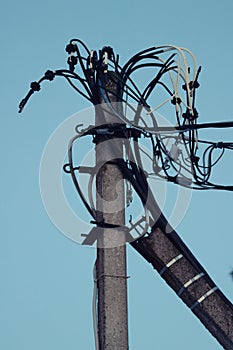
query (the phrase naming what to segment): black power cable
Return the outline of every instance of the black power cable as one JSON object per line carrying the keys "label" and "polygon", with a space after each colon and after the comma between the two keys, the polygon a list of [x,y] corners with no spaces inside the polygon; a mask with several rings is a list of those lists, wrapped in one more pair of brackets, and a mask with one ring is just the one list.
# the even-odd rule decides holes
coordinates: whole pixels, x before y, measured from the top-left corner
{"label": "black power cable", "polygon": [[[29,92],[19,105],[20,114],[34,92],[40,91],[42,82],[46,80],[52,81],[57,76],[64,77],[75,90],[94,105],[99,105],[102,99],[115,115],[117,120],[124,123],[132,128],[136,128],[142,135],[146,135],[151,141],[154,176],[160,177],[176,184],[190,188],[232,190],[232,186],[217,185],[211,182],[211,176],[213,168],[223,156],[225,152],[233,149],[233,143],[219,142],[220,143],[206,142],[206,148],[203,153],[203,160],[198,155],[198,142],[197,131],[202,129],[223,128],[233,128],[233,121],[198,124],[197,119],[198,114],[195,105],[196,90],[199,86],[198,78],[201,70],[200,66],[194,73],[193,78],[189,78],[190,69],[183,58],[185,50],[171,46],[153,47],[143,50],[132,57],[122,68],[119,64],[119,56],[116,57],[111,47],[105,47],[97,53],[96,51],[90,51],[80,39],[72,39],[66,47],[69,57],[68,61],[69,69],[51,70],[47,71],[41,79],[31,83]],[[148,102],[157,86],[161,86],[168,95],[168,99],[175,108],[177,126],[158,126],[157,117],[151,110]],[[134,116],[128,120],[127,115],[122,108],[117,111],[112,104],[108,89],[105,83],[107,75],[111,73],[111,77],[118,88],[115,94],[111,90],[111,95],[115,95],[116,99],[126,106]],[[133,76],[136,72],[148,68],[154,69],[154,77],[141,92]],[[131,169],[140,184],[140,180],[143,176],[143,163],[139,166],[131,163]],[[143,117],[144,112],[150,117],[153,126],[148,126]],[[138,141],[134,144],[139,146],[134,151],[137,156],[137,165],[140,158],[140,146]],[[215,161],[212,155],[216,149],[222,149],[220,154]],[[181,82],[185,97],[180,96],[178,89]],[[174,140],[173,145],[167,146],[173,136]],[[78,63],[79,75],[74,71]],[[186,112],[182,113],[182,106],[186,108]],[[184,150],[180,151],[181,142]],[[184,61],[184,67],[180,64]],[[170,76],[170,87],[168,82]],[[84,55],[80,52],[84,50]],[[70,168],[73,175],[74,171]],[[143,120],[143,126],[140,125]]]}

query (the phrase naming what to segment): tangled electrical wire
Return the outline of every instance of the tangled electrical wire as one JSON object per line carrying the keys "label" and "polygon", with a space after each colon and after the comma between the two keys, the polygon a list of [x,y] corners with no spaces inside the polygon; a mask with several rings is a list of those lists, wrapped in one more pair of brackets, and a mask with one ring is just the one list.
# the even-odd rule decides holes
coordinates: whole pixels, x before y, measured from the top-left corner
{"label": "tangled electrical wire", "polygon": [[[71,174],[73,182],[81,199],[96,225],[86,237],[82,244],[92,245],[97,238],[98,232],[92,230],[103,228],[117,228],[110,222],[99,222],[93,196],[93,184],[98,168],[94,167],[76,166],[74,159],[74,144],[87,136],[92,136],[94,143],[99,137],[103,141],[115,138],[121,138],[124,150],[122,158],[116,156],[113,160],[121,170],[126,184],[126,204],[130,205],[132,198],[132,187],[138,195],[145,211],[144,215],[134,223],[131,217],[125,233],[130,236],[125,238],[137,249],[138,238],[149,234],[149,230],[158,227],[165,233],[169,233],[169,239],[183,256],[199,271],[203,270],[201,266],[166,220],[153,195],[148,179],[157,178],[192,189],[213,189],[233,191],[233,185],[225,185],[217,184],[211,180],[213,167],[220,161],[226,151],[233,150],[233,142],[213,142],[199,139],[197,130],[213,128],[228,128],[233,127],[233,122],[226,122],[197,124],[198,114],[196,107],[196,92],[199,86],[198,78],[202,67],[197,67],[195,56],[187,49],[169,45],[148,48],[136,54],[122,67],[119,63],[119,56],[115,55],[112,48],[106,46],[98,52],[90,49],[79,39],[72,39],[66,47],[68,55],[68,69],[48,70],[40,80],[31,83],[30,90],[19,106],[20,114],[33,93],[40,91],[41,83],[46,80],[53,81],[55,77],[62,77],[81,95],[91,102],[95,107],[100,105],[115,117],[117,123],[91,126],[80,131],[80,125],[75,126],[76,134],[70,141],[68,148],[68,162],[63,168],[65,172]],[[94,275],[95,286],[93,298],[93,310],[96,348],[98,348],[97,312],[96,308],[97,292],[97,281],[95,268]],[[78,175],[82,173],[89,174],[88,191],[87,197],[81,188]],[[174,115],[174,120],[169,120],[169,124],[160,121],[160,115],[168,115],[172,117],[171,110]],[[145,158],[150,161],[150,169],[145,169]],[[143,147],[145,139],[149,147]],[[115,90],[111,88],[111,82],[115,86]],[[203,156],[198,156],[201,150]]]}
{"label": "tangled electrical wire", "polygon": [[[140,136],[148,138],[151,142],[151,154],[147,157],[152,160],[153,170],[148,176],[155,176],[188,188],[203,189],[219,189],[233,191],[233,186],[216,184],[210,181],[212,170],[222,157],[226,150],[233,150],[233,142],[214,142],[198,140],[198,129],[209,128],[224,128],[233,127],[233,122],[197,124],[198,113],[195,105],[196,91],[199,86],[198,78],[202,67],[197,68],[196,59],[189,49],[168,45],[148,48],[136,54],[121,68],[119,61],[119,56],[115,55],[112,48],[106,46],[98,52],[94,50],[89,50],[85,44],[79,39],[72,39],[66,47],[69,69],[64,69],[52,71],[48,70],[38,82],[32,82],[30,91],[20,104],[19,111],[21,113],[28,100],[34,92],[40,90],[40,84],[45,80],[51,81],[57,76],[64,77],[73,88],[95,106],[104,102],[116,117],[118,122],[124,124],[132,132],[138,131]],[[169,111],[173,107],[175,117],[174,126],[159,126],[158,121],[158,111]],[[136,84],[135,74],[150,70],[148,84],[142,88]],[[106,84],[109,74],[117,87],[115,93],[109,90]],[[123,104],[125,108],[115,108],[111,101],[114,94],[115,99]],[[140,161],[140,144],[135,152],[137,156],[137,164],[143,167]],[[204,148],[202,159],[197,155],[201,144]],[[154,108],[149,106],[157,100],[157,104]],[[78,65],[79,75],[75,71],[76,65]],[[139,144],[139,137],[135,143]]]}

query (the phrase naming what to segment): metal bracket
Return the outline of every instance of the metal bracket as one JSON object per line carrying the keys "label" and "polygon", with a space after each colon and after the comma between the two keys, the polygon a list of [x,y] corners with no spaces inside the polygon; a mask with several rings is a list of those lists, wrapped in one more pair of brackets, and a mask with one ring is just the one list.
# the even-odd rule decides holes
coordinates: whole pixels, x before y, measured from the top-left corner
{"label": "metal bracket", "polygon": [[120,230],[125,231],[126,238],[126,242],[130,242],[134,240],[134,239],[129,232],[129,231],[128,227],[124,226],[115,226],[110,224],[106,224],[105,228],[103,223],[103,226],[99,227],[93,227],[89,233],[87,234],[81,234],[82,237],[85,237],[81,244],[84,245],[88,245],[92,246],[98,238],[99,237],[103,234],[104,229],[108,228],[112,229],[116,229]]}
{"label": "metal bracket", "polygon": [[218,289],[218,287],[216,286],[214,287],[207,292],[194,303],[190,308],[192,310],[196,307],[201,303],[208,297]]}
{"label": "metal bracket", "polygon": [[186,282],[180,289],[177,294],[179,295],[177,296],[180,296],[186,288],[190,286],[193,283],[205,275],[203,272],[195,276]]}
{"label": "metal bracket", "polygon": [[95,173],[94,169],[97,167],[93,166],[95,167],[82,166],[80,166],[78,167],[79,173],[85,173],[93,175],[91,174]]}
{"label": "metal bracket", "polygon": [[161,275],[169,268],[175,263],[183,257],[183,256],[184,255],[180,254],[174,258],[167,263],[162,269],[160,272],[160,276]]}

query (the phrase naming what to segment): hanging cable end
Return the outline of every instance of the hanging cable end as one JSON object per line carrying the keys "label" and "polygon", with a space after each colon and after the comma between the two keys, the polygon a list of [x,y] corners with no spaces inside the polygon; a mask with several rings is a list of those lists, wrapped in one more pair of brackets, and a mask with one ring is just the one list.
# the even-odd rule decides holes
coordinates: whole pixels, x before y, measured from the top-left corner
{"label": "hanging cable end", "polygon": [[23,110],[26,103],[26,99],[24,99],[20,102],[19,107],[18,113],[22,113]]}
{"label": "hanging cable end", "polygon": [[19,108],[18,113],[22,113],[23,110],[26,104],[31,96],[34,92],[35,91],[31,89],[25,98],[23,99],[22,100],[19,105]]}

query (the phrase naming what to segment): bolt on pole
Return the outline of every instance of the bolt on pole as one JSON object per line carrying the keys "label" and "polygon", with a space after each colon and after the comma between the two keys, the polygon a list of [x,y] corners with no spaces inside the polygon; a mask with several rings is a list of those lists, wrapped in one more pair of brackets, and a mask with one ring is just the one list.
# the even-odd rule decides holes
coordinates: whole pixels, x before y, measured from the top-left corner
{"label": "bolt on pole", "polygon": [[[117,164],[117,158],[123,158],[123,142],[121,138],[116,138],[110,135],[101,135],[96,138],[96,165],[97,169],[96,182],[96,195],[97,223],[103,223],[103,227],[100,231],[97,241],[97,252],[96,271],[98,294],[98,328],[99,350],[128,350],[128,322],[127,299],[126,247],[126,234],[123,228],[125,223],[125,208],[124,182],[123,175]],[[96,107],[96,125],[116,124],[117,118],[111,110],[110,106],[101,98],[101,104]],[[112,106],[119,104],[117,96],[117,86],[112,75],[108,71],[104,88],[107,92]],[[108,223],[111,227],[106,227]]]}

